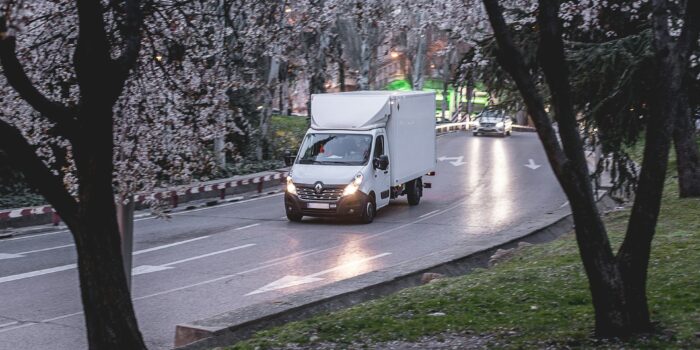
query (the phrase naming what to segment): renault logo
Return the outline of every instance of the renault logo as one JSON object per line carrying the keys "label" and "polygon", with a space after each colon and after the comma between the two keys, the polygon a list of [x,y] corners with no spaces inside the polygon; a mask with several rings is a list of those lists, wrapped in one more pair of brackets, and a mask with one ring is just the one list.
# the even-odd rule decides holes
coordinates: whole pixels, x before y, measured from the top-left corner
{"label": "renault logo", "polygon": [[317,182],[314,187],[315,193],[318,194],[322,193],[323,189],[323,184],[321,182]]}

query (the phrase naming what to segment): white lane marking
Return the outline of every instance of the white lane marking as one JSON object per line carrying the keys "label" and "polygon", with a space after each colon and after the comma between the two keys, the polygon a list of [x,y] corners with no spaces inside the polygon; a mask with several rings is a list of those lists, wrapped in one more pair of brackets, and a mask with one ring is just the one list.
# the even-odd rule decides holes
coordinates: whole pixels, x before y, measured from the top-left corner
{"label": "white lane marking", "polygon": [[246,225],[248,226],[239,227],[233,230],[241,230],[254,227],[260,225],[260,223],[254,223],[256,224]]}
{"label": "white lane marking", "polygon": [[34,253],[47,251],[65,248],[74,246],[74,244],[67,244],[69,245],[64,245],[53,247],[48,248],[40,249],[29,251],[17,253],[15,254],[23,255],[30,254]]}
{"label": "white lane marking", "polygon": [[229,252],[246,248],[251,247],[257,244],[247,244],[231,248],[226,249],[205,254],[197,256],[179,260],[166,264],[161,266],[170,266],[182,263],[200,259]]}
{"label": "white lane marking", "polygon": [[425,214],[419,216],[419,218],[421,218],[435,213],[439,211],[440,210],[435,210],[430,212],[429,212]]}
{"label": "white lane marking", "polygon": [[[205,285],[247,274],[279,265],[287,263],[287,260],[310,256],[325,252],[334,249],[343,247],[340,244],[326,249],[318,250],[302,255],[295,254],[291,255],[286,259],[272,263],[268,263],[245,271],[239,272],[200,282],[155,293],[133,298],[133,301],[138,301],[174,293],[180,291]],[[420,218],[410,222],[357,240],[362,241],[390,233],[423,221],[438,215],[457,208],[468,202],[466,199],[451,206],[439,213],[433,214],[424,218]],[[82,314],[82,312],[69,314],[42,321],[43,322],[49,322],[55,320],[63,319]],[[31,326],[36,324],[33,323],[20,325],[16,327],[0,330],[0,334],[15,329]]]}
{"label": "white lane marking", "polygon": [[69,270],[74,268],[78,265],[74,264],[68,264],[70,265],[65,265],[46,269],[38,270],[20,274],[13,275],[2,277],[0,277],[0,284],[3,283],[39,276],[47,274]]}
{"label": "white lane marking", "polygon": [[172,269],[175,267],[162,266],[144,265],[139,265],[141,266],[134,267],[132,270],[132,276],[135,276],[149,273],[162,271]]}
{"label": "white lane marking", "polygon": [[[314,254],[317,249],[313,249],[307,251],[295,253],[287,256],[278,258],[264,262],[261,266],[246,271],[240,272],[234,275],[240,275],[249,273],[273,266],[287,263],[286,260],[300,258]],[[132,299],[135,301],[146,299],[170,293],[173,291],[177,291],[190,288],[192,285],[188,286],[182,287],[176,289],[164,292],[160,292]],[[74,313],[63,315],[40,321],[40,323],[45,322],[51,322],[84,314],[81,312]],[[0,333],[6,332],[35,325],[38,323],[26,323],[17,326],[5,329],[0,329]],[[229,278],[231,276],[225,276],[222,278],[218,278],[218,280]],[[198,282],[195,286],[200,284]]]}
{"label": "white lane marking", "polygon": [[540,167],[542,166],[535,163],[533,159],[529,159],[529,160],[528,164],[523,165],[533,170],[535,170]]}
{"label": "white lane marking", "polygon": [[[196,209],[180,212],[169,214],[172,216],[187,214],[200,211],[206,210],[210,210],[224,207],[237,204],[245,203],[258,200],[279,196],[284,194],[284,192],[275,194],[263,196],[241,201],[234,202],[222,204],[215,206]],[[13,238],[9,238],[0,240],[0,242],[3,242],[28,239],[57,234],[71,232],[68,230],[61,230],[61,231],[39,234]],[[133,221],[136,222],[147,220],[157,219],[157,216],[150,216],[136,219]]]}
{"label": "white lane marking", "polygon": [[438,158],[436,158],[440,161],[444,161],[448,160],[452,165],[456,167],[459,166],[466,164],[467,163],[463,161],[464,157],[465,156],[451,157],[442,156]]}
{"label": "white lane marking", "polygon": [[339,270],[355,267],[365,262],[380,258],[391,254],[390,252],[386,252],[374,256],[357,260],[312,274],[304,276],[297,276],[289,275],[266,285],[256,290],[244,295],[248,296],[299,285],[319,281],[325,279],[320,276]]}
{"label": "white lane marking", "polygon": [[182,241],[164,245],[141,250],[133,252],[133,255],[138,255],[150,252],[168,248],[188,243],[200,240],[206,238],[211,237],[207,235],[207,236],[198,237],[196,238]]}
{"label": "white lane marking", "polygon": [[5,328],[3,327],[11,326],[17,324],[19,324],[19,322],[15,321],[13,322],[2,324],[0,324],[0,328]]}
{"label": "white lane marking", "polygon": [[55,235],[56,234],[69,232],[69,230],[62,230],[60,231],[52,232],[40,234],[24,236],[20,237],[4,239],[0,241],[0,242],[4,242],[11,241],[27,239],[34,238],[51,235]]}
{"label": "white lane marking", "polygon": [[569,205],[569,201],[567,201],[563,203],[559,208],[562,208],[568,205]]}
{"label": "white lane marking", "polygon": [[[0,283],[4,283],[43,275],[53,273],[69,270],[77,267],[77,264],[70,264],[56,267],[33,271],[25,273],[13,275],[2,277],[0,277]],[[137,255],[162,249],[169,248],[175,246],[209,237],[210,236],[205,236],[197,238],[156,247],[151,248],[137,251],[132,254]]]}
{"label": "white lane marking", "polygon": [[6,253],[0,253],[0,260],[5,260],[10,259],[21,258],[25,255]]}
{"label": "white lane marking", "polygon": [[205,254],[184,259],[179,260],[165,264],[161,265],[143,265],[135,267],[132,271],[133,276],[149,273],[172,269],[174,265],[182,263],[200,259],[233,251],[250,247],[257,245],[255,244],[248,244],[244,245],[226,249]]}
{"label": "white lane marking", "polygon": [[[170,294],[179,291],[188,289],[238,276],[247,274],[282,264],[287,264],[289,260],[301,258],[314,255],[320,251],[310,251],[312,252],[301,254],[303,253],[297,253],[289,255],[290,256],[275,259],[265,262],[260,266],[247,270],[227,275],[210,280],[200,282],[155,293],[139,297],[132,299],[135,301],[149,299],[153,297]],[[275,260],[279,261],[273,262]]]}

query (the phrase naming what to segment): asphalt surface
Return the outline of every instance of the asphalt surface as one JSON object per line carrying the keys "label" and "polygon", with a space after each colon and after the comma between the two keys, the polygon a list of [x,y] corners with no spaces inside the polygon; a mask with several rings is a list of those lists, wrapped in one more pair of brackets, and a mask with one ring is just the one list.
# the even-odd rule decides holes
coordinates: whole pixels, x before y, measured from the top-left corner
{"label": "asphalt surface", "polygon": [[[420,205],[411,208],[403,196],[381,210],[373,223],[368,225],[330,219],[305,218],[302,223],[290,223],[284,217],[283,196],[279,194],[218,206],[175,213],[170,219],[140,218],[135,224],[133,296],[140,327],[150,349],[172,348],[175,325],[211,316],[255,303],[265,302],[274,303],[288,293],[313,288],[440,251],[458,243],[462,244],[507,230],[530,218],[542,216],[568,204],[547,163],[541,146],[534,133],[515,133],[509,138],[472,136],[464,131],[438,137],[438,176],[424,178],[424,182],[432,182],[432,189],[426,189]],[[64,231],[0,240],[0,349],[80,349],[86,346],[77,272],[74,267],[76,255],[70,234]]]}

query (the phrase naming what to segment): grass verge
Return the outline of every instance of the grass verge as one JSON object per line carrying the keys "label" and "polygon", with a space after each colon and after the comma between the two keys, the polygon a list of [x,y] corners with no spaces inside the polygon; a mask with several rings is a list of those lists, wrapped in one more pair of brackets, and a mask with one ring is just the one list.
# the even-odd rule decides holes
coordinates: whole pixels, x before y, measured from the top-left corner
{"label": "grass verge", "polygon": [[[624,341],[600,342],[591,338],[594,322],[590,296],[573,233],[568,234],[550,243],[524,248],[511,258],[491,268],[478,270],[468,275],[440,280],[421,287],[407,289],[393,295],[341,311],[257,333],[250,340],[233,345],[229,349],[255,349],[297,347],[313,347],[319,344],[324,348],[373,348],[379,342],[394,340],[416,341],[426,336],[440,337],[458,332],[487,335],[489,340],[484,347],[499,348],[586,348],[595,346],[606,348],[700,348],[700,225],[700,199],[679,199],[674,161],[669,164],[669,176],[666,182],[661,212],[649,267],[648,298],[653,320],[657,322],[658,332],[644,337]],[[613,244],[620,245],[630,213],[628,208],[607,213],[605,219]]]}

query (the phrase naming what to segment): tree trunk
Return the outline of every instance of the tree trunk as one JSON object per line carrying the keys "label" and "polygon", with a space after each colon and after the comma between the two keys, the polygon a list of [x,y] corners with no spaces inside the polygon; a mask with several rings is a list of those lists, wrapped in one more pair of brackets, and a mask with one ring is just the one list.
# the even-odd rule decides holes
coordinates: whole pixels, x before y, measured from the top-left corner
{"label": "tree trunk", "polygon": [[[118,228],[114,218],[114,206],[113,201],[94,199],[87,203],[81,203],[80,226],[73,232],[78,252],[78,265],[86,327],[88,331],[88,341],[90,349],[112,349],[116,350],[127,349],[145,349],[141,334],[138,328],[123,268]],[[111,212],[113,215],[105,215],[104,212]]]}
{"label": "tree trunk", "polygon": [[679,194],[681,198],[692,197],[700,197],[700,152],[695,141],[695,127],[690,117],[692,115],[687,105],[687,99],[684,99],[685,103],[681,106],[675,122],[673,137],[676,155],[679,187]]}
{"label": "tree trunk", "polygon": [[[79,117],[84,129],[90,131],[77,139],[74,145],[74,152],[79,184],[78,198],[79,196],[78,224],[73,234],[78,252],[78,265],[85,318],[88,334],[88,341],[91,349],[145,349],[132,304],[122,254],[122,244],[116,214],[116,207],[112,184],[113,170],[113,141],[112,108],[114,100],[107,98],[108,93],[94,91],[84,98]],[[88,77],[85,82],[91,85],[97,82]],[[105,78],[109,81],[109,74]]]}
{"label": "tree trunk", "polygon": [[[602,337],[621,337],[648,331],[651,324],[649,318],[645,291],[646,271],[664,178],[670,133],[668,118],[664,118],[658,103],[653,107],[656,111],[649,127],[640,184],[627,235],[617,259],[613,254],[604,225],[598,213],[593,196],[581,140],[571,100],[571,93],[561,31],[561,25],[558,15],[559,2],[555,0],[540,0],[537,17],[540,39],[538,56],[550,91],[555,114],[559,120],[560,144],[554,132],[549,116],[544,110],[544,105],[522,56],[515,46],[497,0],[483,0],[499,46],[498,60],[515,82],[531,115],[551,166],[571,204],[578,247],[588,280],[595,312],[596,335]],[[659,94],[659,100],[671,102],[673,89],[668,89],[665,95]],[[677,75],[660,74],[668,80]],[[671,84],[662,84],[669,88]]]}

